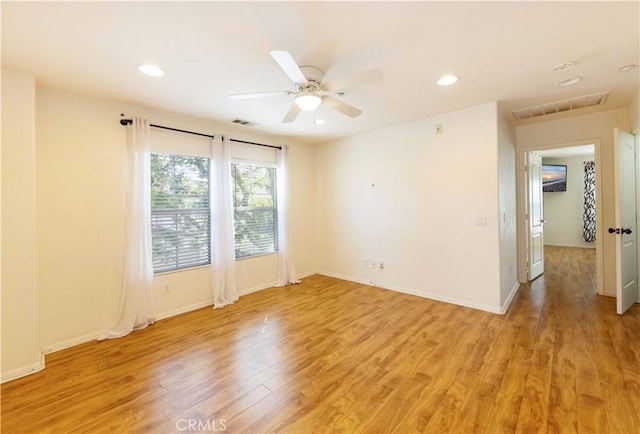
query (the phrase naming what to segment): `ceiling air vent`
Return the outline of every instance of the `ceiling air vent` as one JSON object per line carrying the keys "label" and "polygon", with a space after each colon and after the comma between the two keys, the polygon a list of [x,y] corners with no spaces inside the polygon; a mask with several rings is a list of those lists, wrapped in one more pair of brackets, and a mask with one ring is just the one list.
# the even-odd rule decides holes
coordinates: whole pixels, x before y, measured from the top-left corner
{"label": "ceiling air vent", "polygon": [[593,106],[604,104],[609,93],[609,91],[599,93],[560,101],[519,109],[513,111],[514,116],[519,120],[527,119],[542,116]]}
{"label": "ceiling air vent", "polygon": [[258,123],[256,122],[252,122],[244,120],[237,118],[236,118],[231,121],[231,122],[235,124],[252,127],[258,125]]}

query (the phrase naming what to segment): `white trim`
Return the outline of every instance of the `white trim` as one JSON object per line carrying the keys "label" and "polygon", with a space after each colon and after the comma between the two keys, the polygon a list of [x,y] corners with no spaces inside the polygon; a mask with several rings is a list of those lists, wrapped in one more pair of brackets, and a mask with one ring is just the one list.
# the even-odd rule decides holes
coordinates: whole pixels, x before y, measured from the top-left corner
{"label": "white trim", "polygon": [[[528,248],[527,244],[528,232],[528,225],[525,215],[528,207],[526,173],[524,168],[527,161],[526,155],[533,151],[569,147],[590,144],[594,144],[594,154],[596,165],[596,234],[604,234],[603,230],[602,187],[601,139],[586,139],[577,141],[562,143],[543,144],[531,146],[525,146],[517,148],[516,178],[517,212],[518,278],[521,283],[527,283],[527,269]],[[596,292],[604,296],[604,265],[602,237],[596,237]]]}
{"label": "white trim", "polygon": [[44,354],[40,353],[40,361],[28,365],[10,370],[1,374],[0,383],[4,383],[10,381],[29,375],[35,373],[44,369],[45,365],[45,359]]}
{"label": "white trim", "polygon": [[247,295],[251,293],[256,292],[273,287],[274,287],[276,282],[275,281],[268,283],[255,286],[241,290],[238,291],[238,295],[241,296]]}
{"label": "white trim", "polygon": [[507,311],[515,295],[519,289],[521,284],[520,282],[516,280],[505,301],[502,305],[500,309],[500,314],[506,314]]}
{"label": "white trim", "polygon": [[[92,341],[96,341],[98,337],[104,333],[104,331],[100,331],[80,336],[67,340],[49,345],[42,348],[42,353],[47,354],[63,350]],[[213,299],[210,299],[178,308],[167,312],[162,313],[156,316],[155,321],[158,321],[199,309],[204,307],[213,305]]]}
{"label": "white trim", "polygon": [[492,313],[501,314],[505,313],[507,311],[501,307],[471,302],[428,292],[419,291],[412,289],[392,285],[376,283],[377,282],[368,281],[340,274],[323,271],[318,271],[318,274],[372,286],[401,293],[412,295],[428,299],[480,310]]}
{"label": "white trim", "polygon": [[203,308],[209,306],[213,306],[214,303],[213,298],[199,302],[195,303],[165,312],[157,315],[155,321],[158,321],[186,313]]}
{"label": "white trim", "polygon": [[46,346],[41,349],[43,354],[47,354],[59,351],[92,341],[95,341],[104,331],[100,332],[96,332],[87,334],[63,341]]}
{"label": "white trim", "polygon": [[[231,157],[231,163],[244,164],[256,166],[260,166],[272,168],[277,169],[278,167],[277,163],[266,162],[257,160],[249,159],[245,159],[238,157]],[[278,149],[274,148],[273,151],[278,151]],[[251,146],[255,146],[253,145],[248,145]]]}
{"label": "white trim", "polygon": [[[105,331],[101,331],[80,336],[67,340],[49,345],[42,348],[42,354],[48,354],[70,348],[78,345],[96,340]],[[155,321],[159,321],[196,310],[209,306],[213,306],[213,298],[205,300],[165,312],[156,316]],[[239,291],[239,295],[246,295],[250,293],[270,288],[275,286],[275,281],[270,283],[256,286]],[[297,278],[301,279],[318,273],[314,271],[299,274]],[[42,367],[36,370],[44,369],[44,357],[42,363]],[[32,372],[37,372],[35,370],[24,373],[26,375]],[[19,368],[21,371],[27,368]],[[9,374],[3,374],[3,377]]]}
{"label": "white trim", "polygon": [[[240,296],[246,295],[251,293],[274,287],[276,287],[276,282],[275,280],[269,283],[260,285],[240,290],[238,292]],[[306,273],[298,274],[297,277],[299,280],[319,273],[315,271],[307,272]]]}

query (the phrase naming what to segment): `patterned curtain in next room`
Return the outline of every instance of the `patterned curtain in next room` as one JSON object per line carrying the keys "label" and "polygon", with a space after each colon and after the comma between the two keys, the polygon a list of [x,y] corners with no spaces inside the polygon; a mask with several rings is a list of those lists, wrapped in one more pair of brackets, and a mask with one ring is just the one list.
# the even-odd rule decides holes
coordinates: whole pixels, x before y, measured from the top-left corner
{"label": "patterned curtain in next room", "polygon": [[594,161],[584,162],[584,194],[583,227],[583,237],[585,242],[594,242],[596,238],[596,215],[595,182],[595,165]]}

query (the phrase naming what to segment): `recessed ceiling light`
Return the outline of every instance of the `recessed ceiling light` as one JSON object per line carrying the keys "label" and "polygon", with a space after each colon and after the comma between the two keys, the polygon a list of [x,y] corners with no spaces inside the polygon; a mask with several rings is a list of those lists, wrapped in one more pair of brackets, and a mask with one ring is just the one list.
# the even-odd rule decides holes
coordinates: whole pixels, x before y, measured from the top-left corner
{"label": "recessed ceiling light", "polygon": [[318,125],[322,125],[326,123],[327,122],[323,119],[317,119],[313,122]]}
{"label": "recessed ceiling light", "polygon": [[576,63],[572,61],[568,61],[570,62],[565,62],[552,67],[552,71],[555,72],[566,71],[571,69],[575,67]]}
{"label": "recessed ceiling light", "polygon": [[619,68],[619,71],[628,71],[638,67],[638,65],[632,64],[628,64],[630,65],[626,65]]}
{"label": "recessed ceiling light", "polygon": [[151,64],[143,64],[145,65],[140,65],[138,69],[144,74],[147,75],[155,77],[159,77],[164,76],[165,72],[163,70],[156,66]]}
{"label": "recessed ceiling light", "polygon": [[445,86],[450,85],[456,83],[459,79],[460,78],[454,75],[446,75],[442,77],[437,81],[437,84],[441,86]]}
{"label": "recessed ceiling light", "polygon": [[557,83],[556,84],[557,87],[561,87],[570,86],[578,83],[582,81],[582,77],[575,77],[564,80],[563,80]]}

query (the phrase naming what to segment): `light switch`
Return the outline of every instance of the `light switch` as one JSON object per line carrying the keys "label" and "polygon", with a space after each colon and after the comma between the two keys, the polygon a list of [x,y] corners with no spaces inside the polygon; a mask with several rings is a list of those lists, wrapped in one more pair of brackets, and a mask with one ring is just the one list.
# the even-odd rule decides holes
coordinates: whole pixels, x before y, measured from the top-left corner
{"label": "light switch", "polygon": [[485,216],[476,216],[474,222],[475,222],[475,226],[487,226],[487,217]]}

